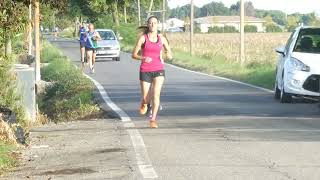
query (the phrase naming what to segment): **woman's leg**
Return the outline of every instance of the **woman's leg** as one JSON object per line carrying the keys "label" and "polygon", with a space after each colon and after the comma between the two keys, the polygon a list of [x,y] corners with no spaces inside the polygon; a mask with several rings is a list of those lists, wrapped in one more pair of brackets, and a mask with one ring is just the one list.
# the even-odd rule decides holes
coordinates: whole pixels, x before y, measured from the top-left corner
{"label": "woman's leg", "polygon": [[84,63],[85,62],[85,58],[84,60],[85,56],[85,48],[84,47],[80,47],[81,58],[81,62]]}
{"label": "woman's leg", "polygon": [[85,56],[85,48],[84,47],[80,47],[81,61],[81,67],[83,71],[84,67],[85,59],[84,60]]}
{"label": "woman's leg", "polygon": [[92,65],[92,57],[93,51],[91,50],[86,50],[87,62],[89,63],[89,67],[91,71]]}
{"label": "woman's leg", "polygon": [[96,52],[95,51],[96,51],[95,49],[93,53],[92,56],[92,65],[96,64],[95,63],[96,57]]}
{"label": "woman's leg", "polygon": [[140,110],[140,114],[145,114],[147,110],[148,96],[151,83],[144,81],[140,81],[141,91],[141,101]]}
{"label": "woman's leg", "polygon": [[160,101],[160,97],[161,91],[164,81],[164,76],[158,76],[153,79],[152,94],[152,114],[151,121],[155,121],[157,118],[157,114],[159,109]]}

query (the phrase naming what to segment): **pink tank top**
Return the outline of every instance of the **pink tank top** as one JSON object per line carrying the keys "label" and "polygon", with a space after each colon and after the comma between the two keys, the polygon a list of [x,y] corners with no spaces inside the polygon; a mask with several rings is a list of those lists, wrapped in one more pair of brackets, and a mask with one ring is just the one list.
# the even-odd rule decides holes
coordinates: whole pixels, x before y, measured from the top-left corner
{"label": "pink tank top", "polygon": [[144,36],[145,38],[145,42],[144,47],[142,50],[142,56],[144,57],[148,57],[152,58],[152,59],[151,63],[142,62],[140,66],[140,71],[143,72],[152,72],[157,71],[164,70],[164,64],[160,57],[161,52],[163,45],[161,39],[159,35],[157,35],[158,41],[156,42],[151,42],[148,37],[149,36],[145,34]]}

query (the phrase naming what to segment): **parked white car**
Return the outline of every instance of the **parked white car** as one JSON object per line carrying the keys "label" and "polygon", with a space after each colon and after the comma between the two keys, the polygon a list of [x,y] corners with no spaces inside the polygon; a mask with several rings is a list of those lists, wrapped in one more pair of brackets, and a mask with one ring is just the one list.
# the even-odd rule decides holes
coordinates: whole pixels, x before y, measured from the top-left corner
{"label": "parked white car", "polygon": [[98,31],[100,35],[102,39],[103,40],[98,41],[98,46],[96,54],[96,58],[112,58],[113,60],[120,61],[120,45],[118,40],[115,34],[112,30],[108,29],[96,29],[97,33]]}
{"label": "parked white car", "polygon": [[319,85],[320,77],[320,27],[298,27],[291,35],[287,42],[286,46],[275,49],[279,53],[279,57],[276,70],[275,85],[275,98],[280,100],[281,103],[292,103],[292,96],[301,96],[308,97],[306,96],[316,97],[320,96],[320,89]]}

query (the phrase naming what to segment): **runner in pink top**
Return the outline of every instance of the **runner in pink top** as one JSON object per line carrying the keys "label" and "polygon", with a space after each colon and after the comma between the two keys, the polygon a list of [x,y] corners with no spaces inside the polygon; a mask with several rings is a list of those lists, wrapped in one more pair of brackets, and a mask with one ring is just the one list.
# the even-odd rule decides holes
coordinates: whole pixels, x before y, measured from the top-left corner
{"label": "runner in pink top", "polygon": [[140,68],[140,72],[151,72],[164,70],[164,64],[162,60],[161,59],[161,53],[163,46],[161,39],[159,35],[157,35],[157,42],[151,42],[147,34],[145,34],[144,37],[145,37],[145,41],[144,46],[142,50],[142,56],[144,57],[148,57],[152,59],[153,60],[149,63],[142,61],[141,64]]}
{"label": "runner in pink top", "polygon": [[[156,16],[152,16],[148,18],[148,25],[145,30],[144,34],[140,36],[132,53],[132,58],[137,60],[141,60],[140,73],[141,97],[141,102],[139,111],[141,115],[146,114],[148,108],[147,104],[151,101],[150,98],[152,98],[152,115],[150,118],[150,128],[157,128],[157,115],[159,107],[160,101],[160,95],[162,87],[164,80],[165,73],[164,68],[164,63],[162,57],[162,50],[164,49],[166,53],[167,59],[172,59],[171,51],[167,39],[162,36],[163,35],[158,35],[157,30],[158,20]],[[141,51],[141,55],[138,55],[139,51]],[[149,95],[149,89],[151,92]]]}

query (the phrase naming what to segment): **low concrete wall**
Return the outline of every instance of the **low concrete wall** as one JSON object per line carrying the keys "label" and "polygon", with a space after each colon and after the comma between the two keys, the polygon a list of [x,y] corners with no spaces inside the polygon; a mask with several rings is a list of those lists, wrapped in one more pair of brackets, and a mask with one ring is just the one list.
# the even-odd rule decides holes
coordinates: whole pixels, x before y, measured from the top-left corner
{"label": "low concrete wall", "polygon": [[29,67],[28,65],[20,64],[16,64],[15,67],[15,71],[17,76],[18,90],[19,93],[22,97],[22,104],[25,108],[27,118],[31,121],[35,121],[36,119],[36,103],[35,84],[35,71],[33,67]]}

